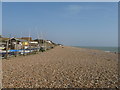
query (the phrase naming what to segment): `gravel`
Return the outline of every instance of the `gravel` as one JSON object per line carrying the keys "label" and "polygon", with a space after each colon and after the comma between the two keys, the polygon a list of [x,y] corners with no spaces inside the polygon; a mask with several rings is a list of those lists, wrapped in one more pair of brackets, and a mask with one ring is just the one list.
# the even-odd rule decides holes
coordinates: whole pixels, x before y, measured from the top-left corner
{"label": "gravel", "polygon": [[6,60],[2,60],[3,77],[3,81],[2,82],[3,88],[116,88],[118,83],[118,71],[117,73],[118,67],[117,69],[118,63],[118,58],[117,54],[111,53],[106,52],[98,50],[93,50],[81,48],[69,47],[64,46],[64,48],[57,46],[55,48],[42,53],[40,53],[33,55],[24,56],[20,56]]}

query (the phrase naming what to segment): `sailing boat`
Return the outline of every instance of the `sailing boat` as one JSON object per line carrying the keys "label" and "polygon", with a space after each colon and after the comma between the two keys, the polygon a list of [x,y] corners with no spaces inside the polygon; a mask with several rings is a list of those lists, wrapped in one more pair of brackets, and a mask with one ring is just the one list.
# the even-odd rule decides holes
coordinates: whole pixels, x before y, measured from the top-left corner
{"label": "sailing boat", "polygon": [[40,50],[43,52],[44,51],[46,51],[46,46],[44,38],[43,40],[43,35],[41,31],[41,39],[43,44],[42,45]]}
{"label": "sailing boat", "polygon": [[38,31],[37,34],[38,44],[37,51],[40,51],[40,37]]}

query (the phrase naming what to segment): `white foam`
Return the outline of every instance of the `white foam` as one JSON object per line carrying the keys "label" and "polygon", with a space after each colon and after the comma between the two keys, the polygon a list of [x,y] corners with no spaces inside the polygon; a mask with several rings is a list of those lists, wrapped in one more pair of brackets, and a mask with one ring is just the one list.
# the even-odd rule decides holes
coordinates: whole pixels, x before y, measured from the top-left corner
{"label": "white foam", "polygon": [[107,52],[111,52],[109,51],[104,51]]}

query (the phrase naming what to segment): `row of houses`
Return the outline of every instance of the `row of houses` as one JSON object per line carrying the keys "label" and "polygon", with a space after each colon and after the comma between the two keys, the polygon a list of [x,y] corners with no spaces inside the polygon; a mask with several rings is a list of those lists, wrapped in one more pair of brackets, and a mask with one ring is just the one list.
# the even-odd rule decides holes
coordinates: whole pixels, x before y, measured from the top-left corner
{"label": "row of houses", "polygon": [[52,48],[56,46],[58,44],[56,44],[49,40],[38,39],[32,40],[32,38],[30,37],[14,38],[16,37],[10,38],[0,37],[0,57],[5,58],[7,59],[8,57],[15,56],[15,57],[19,55],[25,55],[35,53],[41,51],[42,51],[42,52]]}
{"label": "row of houses", "polygon": [[32,38],[30,37],[14,38],[16,37],[10,38],[0,37],[0,44],[1,42],[0,46],[0,50],[7,50],[5,49],[10,50],[14,49],[15,50],[26,49],[41,48],[42,47],[43,49],[43,47],[47,49],[48,48],[54,47],[56,44],[49,40],[45,40],[39,39],[32,40]]}

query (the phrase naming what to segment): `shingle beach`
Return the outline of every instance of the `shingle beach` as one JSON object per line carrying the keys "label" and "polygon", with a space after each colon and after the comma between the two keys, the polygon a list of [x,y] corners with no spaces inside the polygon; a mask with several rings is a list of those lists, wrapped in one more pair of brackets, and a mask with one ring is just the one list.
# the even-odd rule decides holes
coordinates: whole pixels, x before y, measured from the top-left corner
{"label": "shingle beach", "polygon": [[96,50],[80,48],[71,47],[63,46],[56,46],[56,47],[43,53],[41,52],[37,54],[24,56],[13,57],[7,60],[5,59],[2,60],[3,77],[2,86],[4,88],[116,88],[118,83],[118,58],[117,54],[113,53]]}

